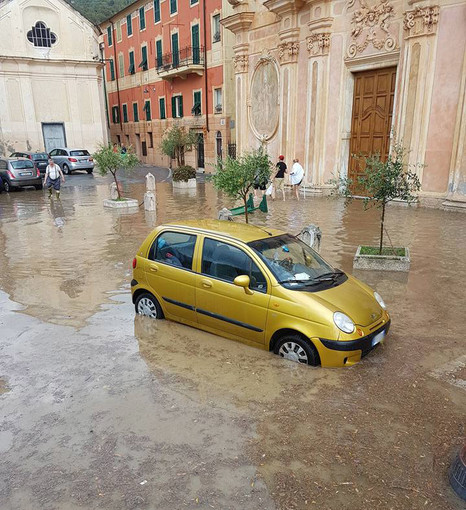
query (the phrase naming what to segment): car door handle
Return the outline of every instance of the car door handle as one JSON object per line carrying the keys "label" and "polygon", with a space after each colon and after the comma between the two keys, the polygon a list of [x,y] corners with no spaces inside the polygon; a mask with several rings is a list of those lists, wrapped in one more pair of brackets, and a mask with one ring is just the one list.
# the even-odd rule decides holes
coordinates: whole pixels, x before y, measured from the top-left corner
{"label": "car door handle", "polygon": [[159,271],[158,270],[158,266],[154,264],[151,264],[149,267],[150,271],[155,272]]}
{"label": "car door handle", "polygon": [[212,282],[208,280],[202,280],[202,286],[206,288],[211,288],[212,286]]}

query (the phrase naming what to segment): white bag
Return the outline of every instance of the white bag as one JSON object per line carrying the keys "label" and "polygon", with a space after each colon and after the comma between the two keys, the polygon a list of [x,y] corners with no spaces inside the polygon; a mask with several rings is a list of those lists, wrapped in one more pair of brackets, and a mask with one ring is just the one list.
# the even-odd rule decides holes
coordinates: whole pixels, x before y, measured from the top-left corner
{"label": "white bag", "polygon": [[269,196],[272,195],[273,191],[273,183],[271,183],[267,189],[265,193],[265,194]]}

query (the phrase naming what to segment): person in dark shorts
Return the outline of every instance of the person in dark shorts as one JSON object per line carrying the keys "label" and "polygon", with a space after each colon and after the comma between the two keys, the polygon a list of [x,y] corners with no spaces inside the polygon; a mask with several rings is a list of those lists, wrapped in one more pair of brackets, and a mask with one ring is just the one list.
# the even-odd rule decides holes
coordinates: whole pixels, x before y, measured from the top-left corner
{"label": "person in dark shorts", "polygon": [[46,169],[44,180],[45,180],[45,185],[49,192],[49,197],[52,198],[52,188],[55,189],[56,198],[60,198],[60,188],[61,182],[65,182],[64,176],[60,166],[55,163],[52,158],[49,158],[49,164]]}
{"label": "person in dark shorts", "polygon": [[276,165],[277,169],[277,173],[273,179],[272,200],[276,199],[275,198],[276,191],[280,190],[283,195],[283,201],[285,201],[285,196],[284,179],[287,172],[287,166],[284,162],[284,156],[280,154],[279,159]]}
{"label": "person in dark shorts", "polygon": [[263,196],[265,192],[267,187],[267,180],[261,182],[257,176],[254,182],[254,197],[257,198],[258,190],[262,190],[262,194]]}

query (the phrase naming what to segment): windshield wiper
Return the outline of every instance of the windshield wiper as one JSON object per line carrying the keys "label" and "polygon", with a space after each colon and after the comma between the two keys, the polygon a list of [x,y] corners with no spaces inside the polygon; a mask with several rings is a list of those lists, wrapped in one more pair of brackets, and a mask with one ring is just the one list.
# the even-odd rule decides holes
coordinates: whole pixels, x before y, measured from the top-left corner
{"label": "windshield wiper", "polygon": [[316,285],[322,282],[318,281],[317,281],[309,279],[289,279],[287,280],[278,281],[279,284],[290,283],[297,283],[309,285]]}
{"label": "windshield wiper", "polygon": [[339,270],[334,270],[336,271],[324,273],[315,278],[315,280],[324,281],[333,281],[338,277],[344,274],[345,273]]}

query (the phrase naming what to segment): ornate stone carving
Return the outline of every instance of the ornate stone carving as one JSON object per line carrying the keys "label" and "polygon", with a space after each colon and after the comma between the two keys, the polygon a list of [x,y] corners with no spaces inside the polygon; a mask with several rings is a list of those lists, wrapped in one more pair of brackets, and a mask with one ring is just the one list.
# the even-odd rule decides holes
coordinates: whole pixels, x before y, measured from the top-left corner
{"label": "ornate stone carving", "polygon": [[249,59],[248,55],[238,55],[233,58],[234,69],[235,67],[235,73],[244,73],[248,72],[248,63]]}
{"label": "ornate stone carving", "polygon": [[[389,32],[390,20],[394,15],[394,9],[388,0],[381,0],[373,7],[369,7],[366,0],[359,0],[360,8],[354,12],[351,21],[352,25],[351,38],[353,41],[349,46],[347,52],[348,57],[352,58],[361,53],[370,45],[379,50],[391,51],[397,48],[395,40]],[[352,7],[355,3],[355,0],[349,0],[348,7]]]}
{"label": "ornate stone carving", "polygon": [[278,45],[279,55],[279,59],[281,63],[285,63],[296,62],[298,57],[299,49],[299,41],[288,41],[290,42],[285,42]]}
{"label": "ornate stone carving", "polygon": [[325,32],[323,33],[314,33],[306,38],[308,53],[309,51],[309,56],[313,56],[328,55],[329,51],[330,43],[330,33]]}
{"label": "ornate stone carving", "polygon": [[436,33],[440,9],[439,6],[433,6],[431,7],[416,7],[414,10],[406,12],[404,18],[404,28],[407,33],[406,38],[427,35],[432,35]]}

